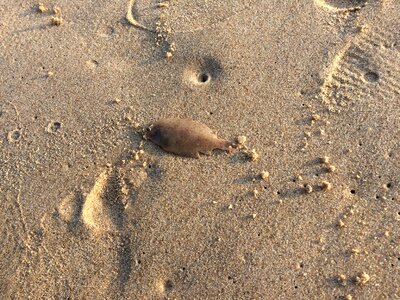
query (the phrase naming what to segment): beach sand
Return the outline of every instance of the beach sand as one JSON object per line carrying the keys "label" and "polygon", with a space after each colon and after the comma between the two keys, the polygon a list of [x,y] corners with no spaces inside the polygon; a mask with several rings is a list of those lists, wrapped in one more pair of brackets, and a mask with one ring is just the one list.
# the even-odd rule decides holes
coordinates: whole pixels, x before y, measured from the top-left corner
{"label": "beach sand", "polygon": [[[0,298],[8,299],[400,299],[400,2],[396,0],[307,0],[301,1],[255,0],[209,1],[167,0],[161,4],[151,1],[99,1],[68,0],[46,1],[39,7],[36,1],[4,0],[0,8],[0,230]],[[218,133],[219,137],[233,141],[240,136],[246,136],[245,145],[229,153],[216,150],[209,156],[203,155],[198,159],[181,157],[166,152],[143,137],[143,128],[164,117],[190,118],[205,124]]]}

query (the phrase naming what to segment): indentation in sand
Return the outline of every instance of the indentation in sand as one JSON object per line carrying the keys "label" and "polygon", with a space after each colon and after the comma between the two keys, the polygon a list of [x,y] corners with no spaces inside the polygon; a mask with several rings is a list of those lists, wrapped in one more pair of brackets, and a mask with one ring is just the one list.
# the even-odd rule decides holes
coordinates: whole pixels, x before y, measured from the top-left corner
{"label": "indentation in sand", "polygon": [[61,201],[61,202],[58,208],[58,211],[61,219],[68,224],[71,228],[75,227],[78,223],[80,219],[82,211],[83,200],[83,196],[79,193],[72,193],[68,195]]}
{"label": "indentation in sand", "polygon": [[7,139],[9,143],[15,143],[20,141],[22,136],[22,134],[20,130],[19,129],[15,129],[15,130],[10,131],[7,136]]}
{"label": "indentation in sand", "polygon": [[121,183],[116,173],[112,170],[106,169],[98,176],[92,189],[87,196],[83,205],[82,212],[82,219],[84,224],[86,225],[96,233],[99,234],[106,232],[114,232],[118,230],[122,227],[124,205],[123,204],[121,190]]}
{"label": "indentation in sand", "polygon": [[326,9],[330,11],[338,12],[339,11],[353,11],[361,9],[367,2],[367,0],[315,0],[315,4]]}
{"label": "indentation in sand", "polygon": [[347,43],[337,54],[328,70],[326,78],[322,87],[322,95],[324,103],[334,110],[335,105],[343,106],[347,106],[348,103],[357,99],[364,101],[373,97],[378,97],[378,99],[390,99],[400,94],[400,52],[395,46],[395,38],[387,33],[370,29],[366,27],[353,39]]}
{"label": "indentation in sand", "polygon": [[183,72],[183,81],[188,85],[192,87],[206,86],[219,79],[222,73],[222,68],[219,62],[215,59],[211,57],[207,57],[201,59],[195,60],[190,63],[186,67]]}
{"label": "indentation in sand", "polygon": [[57,121],[53,121],[49,123],[46,128],[46,131],[50,133],[56,133],[61,129],[62,123]]}
{"label": "indentation in sand", "polygon": [[169,279],[161,279],[157,281],[156,286],[157,289],[160,294],[164,294],[164,295],[172,292],[174,288],[173,282]]}
{"label": "indentation in sand", "polygon": [[[143,25],[150,19],[160,19],[154,15],[162,15],[164,19],[168,19],[174,29],[175,33],[191,32],[205,29],[224,21],[240,13],[249,9],[256,4],[260,0],[244,0],[222,1],[208,1],[204,0],[198,1],[183,0],[181,1],[166,1],[167,5],[163,6],[157,5],[148,5],[148,2],[133,0],[128,0],[127,13],[126,18],[130,24],[141,29],[152,32],[156,32],[156,24],[153,26]],[[141,16],[135,16],[133,11],[136,13]],[[190,8],[190,12],[187,12],[188,8]],[[190,16],[188,19],[188,13]]]}
{"label": "indentation in sand", "polygon": [[94,60],[89,60],[87,61],[86,62],[86,66],[90,69],[94,69],[98,67],[99,63],[98,61]]}

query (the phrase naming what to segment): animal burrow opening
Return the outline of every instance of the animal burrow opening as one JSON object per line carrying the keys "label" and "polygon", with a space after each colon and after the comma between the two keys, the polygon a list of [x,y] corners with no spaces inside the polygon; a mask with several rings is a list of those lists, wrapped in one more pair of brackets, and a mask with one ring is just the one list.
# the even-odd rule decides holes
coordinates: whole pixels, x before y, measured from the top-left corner
{"label": "animal burrow opening", "polygon": [[21,135],[22,135],[20,130],[14,130],[8,133],[8,141],[12,143],[17,142],[21,139]]}
{"label": "animal burrow opening", "polygon": [[368,82],[373,83],[378,81],[379,79],[379,74],[375,72],[370,71],[364,74],[364,79]]}
{"label": "animal burrow opening", "polygon": [[58,121],[53,121],[48,124],[47,130],[50,132],[56,133],[57,132],[61,129],[62,123]]}
{"label": "animal burrow opening", "polygon": [[207,73],[201,73],[198,78],[198,81],[203,84],[208,83],[210,80],[211,76]]}

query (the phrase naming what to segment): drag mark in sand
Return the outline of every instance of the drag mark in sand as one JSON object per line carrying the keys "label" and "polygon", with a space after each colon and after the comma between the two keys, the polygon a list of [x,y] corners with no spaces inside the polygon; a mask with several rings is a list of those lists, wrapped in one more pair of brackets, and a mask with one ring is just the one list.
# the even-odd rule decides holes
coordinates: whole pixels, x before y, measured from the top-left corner
{"label": "drag mark in sand", "polygon": [[[216,10],[221,8],[219,4],[213,4],[212,2],[202,1],[197,1],[196,3],[197,11],[191,11],[190,14],[194,14],[195,17],[188,21],[184,29],[175,28],[174,33],[180,33],[193,32],[203,30],[220,23],[228,20],[246,11],[251,9],[253,5],[256,6],[256,4],[261,2],[261,0],[248,0],[244,1],[231,1],[234,2],[226,6],[229,12],[220,19],[214,22],[206,21],[210,16],[214,16]],[[160,34],[159,30],[149,28],[139,22],[133,15],[132,11],[136,0],[128,0],[126,19],[132,25],[140,29],[150,32]],[[167,0],[165,1],[160,1],[156,7],[161,10],[159,20],[160,24],[162,19],[164,21],[170,16],[166,12],[172,5],[176,5],[175,1]],[[192,1],[180,1],[179,3],[181,7],[189,7],[188,5]],[[198,25],[191,23],[198,21],[201,20],[203,25]],[[241,7],[236,11],[234,9],[238,7]],[[157,27],[160,27],[158,23]]]}
{"label": "drag mark in sand", "polygon": [[366,5],[367,1],[368,0],[315,0],[315,4],[319,6],[332,12],[342,12],[353,11],[357,11],[361,9]]}
{"label": "drag mark in sand", "polygon": [[156,31],[146,27],[146,26],[143,25],[134,18],[132,10],[135,2],[135,0],[129,0],[127,7],[127,11],[126,18],[130,24],[140,29],[155,33]]}

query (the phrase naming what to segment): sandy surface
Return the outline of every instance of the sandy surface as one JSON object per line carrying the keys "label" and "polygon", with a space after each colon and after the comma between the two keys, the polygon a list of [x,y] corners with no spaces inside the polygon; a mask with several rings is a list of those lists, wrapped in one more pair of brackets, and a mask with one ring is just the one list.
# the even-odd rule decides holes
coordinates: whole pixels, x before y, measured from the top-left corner
{"label": "sandy surface", "polygon": [[[50,11],[40,13],[36,1],[4,0],[0,6],[0,230],[0,294],[2,299],[200,299],[400,299],[400,293],[400,2],[396,0],[307,0],[301,1],[255,0],[207,1],[171,0],[162,8],[154,1],[136,0],[131,14],[146,30],[130,25],[126,18],[128,1],[104,1],[64,0],[44,3]],[[189,117],[205,124],[227,140],[246,135],[248,150],[254,149],[260,156],[252,162],[241,149],[229,154],[219,151],[199,159],[184,158],[167,153],[140,136],[142,128],[163,117]],[[263,181],[260,177],[262,170],[271,175]],[[56,4],[62,10],[56,14],[52,11]]]}

